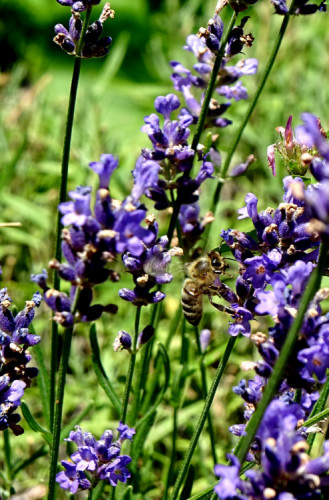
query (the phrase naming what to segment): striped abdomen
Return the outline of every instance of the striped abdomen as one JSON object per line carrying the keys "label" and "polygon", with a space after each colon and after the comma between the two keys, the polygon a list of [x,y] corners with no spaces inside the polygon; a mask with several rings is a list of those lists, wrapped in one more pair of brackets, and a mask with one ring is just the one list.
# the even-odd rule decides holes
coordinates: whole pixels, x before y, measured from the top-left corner
{"label": "striped abdomen", "polygon": [[183,285],[182,292],[182,296],[181,300],[183,312],[186,319],[189,323],[195,326],[199,324],[202,316],[202,306],[203,296],[202,292],[198,286],[190,279],[186,279]]}

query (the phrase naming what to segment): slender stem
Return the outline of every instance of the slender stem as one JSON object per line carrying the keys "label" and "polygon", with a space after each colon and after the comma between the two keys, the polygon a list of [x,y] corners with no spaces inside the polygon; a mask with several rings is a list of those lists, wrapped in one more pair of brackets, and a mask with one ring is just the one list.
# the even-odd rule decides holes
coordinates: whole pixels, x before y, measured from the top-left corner
{"label": "slender stem", "polygon": [[135,376],[136,382],[134,392],[134,399],[132,404],[131,415],[131,424],[133,428],[136,423],[138,414],[140,407],[140,401],[141,393],[143,382],[144,369],[147,358],[147,351],[146,346],[142,348],[141,356],[136,368]]}
{"label": "slender stem", "polygon": [[219,383],[223,374],[230,355],[236,341],[237,337],[230,337],[225,351],[220,364],[217,370],[210,389],[198,422],[193,435],[190,445],[186,454],[178,476],[174,486],[174,488],[171,499],[176,500],[178,497],[180,489],[183,483],[188,470],[194,452],[208,414],[210,407],[212,403]]}
{"label": "slender stem", "polygon": [[56,397],[57,397],[56,401],[53,431],[53,439],[51,448],[50,465],[49,481],[48,496],[48,500],[53,500],[55,497],[55,483],[57,468],[57,463],[59,450],[61,426],[65,384],[69,358],[72,339],[73,331],[73,327],[65,329],[62,355],[59,373],[58,386]]}
{"label": "slender stem", "polygon": [[[203,398],[206,399],[208,393],[207,386],[206,371],[204,361],[204,355],[202,352],[201,348],[199,332],[197,327],[194,328],[198,353],[200,361],[199,360],[201,374]],[[211,409],[210,409],[207,417],[211,449],[214,465],[217,463],[217,457],[215,443],[215,436],[213,424],[211,414]]]}
{"label": "slender stem", "polygon": [[[319,413],[323,411],[326,405],[329,394],[329,377],[328,377],[321,392],[321,394],[318,400],[314,406],[312,411],[308,419],[309,420],[310,420],[316,417]],[[310,453],[317,433],[313,433],[308,436],[307,442],[308,440],[309,448],[308,453]]]}
{"label": "slender stem", "polygon": [[[151,379],[151,382],[149,386],[144,399],[142,409],[145,414],[150,405],[154,395],[159,379],[161,371],[161,363],[157,362],[155,365],[155,371]],[[164,345],[165,348],[168,352],[172,338],[177,330],[179,325],[182,314],[181,309],[181,305],[177,309],[176,313],[172,320],[166,341]],[[143,378],[146,379],[146,372]]]}
{"label": "slender stem", "polygon": [[292,351],[304,319],[305,314],[308,308],[310,303],[321,284],[321,280],[323,272],[326,266],[326,262],[328,251],[328,247],[322,243],[320,247],[319,258],[317,268],[313,271],[303,295],[299,306],[297,315],[288,333],[279,357],[277,360],[272,373],[265,388],[262,398],[255,412],[249,422],[246,428],[246,435],[240,439],[234,453],[242,464],[247,454],[261,421],[265,411],[274,396],[276,391],[282,380],[283,373]]}
{"label": "slender stem", "polygon": [[12,480],[12,470],[11,455],[12,455],[11,451],[10,438],[8,429],[3,430],[4,446],[4,458],[6,473],[7,479],[9,484],[11,484]]}
{"label": "slender stem", "polygon": [[[89,24],[91,12],[91,8],[88,8],[85,16],[81,35],[74,64],[70,91],[65,130],[62,158],[61,167],[61,175],[58,205],[66,200],[67,192],[67,184],[69,165],[70,150],[76,101],[80,73],[81,63],[80,55],[84,42],[85,34]],[[54,417],[56,377],[58,358],[58,327],[57,323],[53,322],[52,327],[51,352],[51,359],[50,382],[49,392],[50,404],[50,427],[52,430]],[[56,235],[55,248],[55,258],[61,262],[61,214],[57,211]],[[56,290],[60,290],[60,280],[58,275],[55,271],[54,275],[53,286]]]}
{"label": "slender stem", "polygon": [[136,308],[135,323],[135,327],[133,340],[132,345],[132,351],[131,355],[126,383],[124,396],[122,408],[121,421],[125,423],[127,415],[127,411],[128,407],[129,397],[131,389],[136,359],[136,349],[138,337],[139,324],[141,312],[141,308],[140,306]]}
{"label": "slender stem", "polygon": [[[148,342],[146,346],[145,360],[142,370],[143,368],[142,384],[141,388],[144,392],[150,363],[152,358],[153,350],[154,345],[156,337],[156,329],[158,324],[162,309],[162,302],[157,302],[159,303],[154,304],[152,308],[151,318],[149,324],[154,327],[155,332],[152,339]],[[161,285],[158,285],[157,290],[160,291],[161,289]]]}
{"label": "slender stem", "polygon": [[173,420],[172,443],[171,453],[168,471],[167,474],[165,490],[163,498],[163,500],[167,500],[168,496],[168,492],[169,488],[172,483],[173,476],[174,470],[174,466],[176,462],[176,446],[178,415],[178,408],[176,405],[174,408]]}
{"label": "slender stem", "polygon": [[116,487],[114,486],[112,486],[110,494],[110,498],[111,500],[115,500]]}

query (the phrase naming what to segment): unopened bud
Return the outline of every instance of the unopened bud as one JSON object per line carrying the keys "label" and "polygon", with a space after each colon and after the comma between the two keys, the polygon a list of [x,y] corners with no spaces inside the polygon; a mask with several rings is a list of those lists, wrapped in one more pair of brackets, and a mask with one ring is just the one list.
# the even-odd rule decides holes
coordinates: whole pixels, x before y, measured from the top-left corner
{"label": "unopened bud", "polygon": [[120,351],[124,349],[131,351],[132,342],[131,337],[126,331],[122,330],[123,331],[119,331],[119,332],[113,343],[113,347],[115,352]]}
{"label": "unopened bud", "polygon": [[142,345],[146,344],[153,336],[155,331],[153,326],[151,325],[147,325],[140,334],[138,338],[137,347],[137,349]]}
{"label": "unopened bud", "polygon": [[200,341],[201,351],[204,352],[207,348],[210,342],[211,335],[211,331],[208,329],[202,329],[200,333]]}

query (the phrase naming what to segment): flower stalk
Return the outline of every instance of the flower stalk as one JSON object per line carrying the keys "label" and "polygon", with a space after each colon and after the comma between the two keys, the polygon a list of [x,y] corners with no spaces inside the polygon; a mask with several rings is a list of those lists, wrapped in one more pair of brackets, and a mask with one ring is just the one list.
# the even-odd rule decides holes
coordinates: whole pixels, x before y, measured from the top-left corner
{"label": "flower stalk", "polygon": [[139,305],[136,309],[134,335],[132,345],[132,351],[131,355],[126,383],[122,407],[121,420],[124,424],[126,420],[130,393],[131,389],[136,359],[136,350],[138,337],[139,325],[141,312],[141,308]]}
{"label": "flower stalk", "polygon": [[212,403],[217,390],[217,388],[223,374],[232,351],[238,337],[231,337],[229,340],[221,361],[216,372],[206,400],[193,435],[178,476],[174,486],[173,492],[170,500],[177,500],[181,488],[189,468],[193,455],[206,420]]}
{"label": "flower stalk", "polygon": [[[61,167],[61,174],[58,204],[65,202],[67,195],[67,185],[69,166],[69,161],[74,118],[77,94],[80,74],[81,62],[80,54],[83,47],[85,35],[90,22],[91,8],[87,8],[80,39],[74,64],[69,99],[66,122],[63,149]],[[49,393],[50,403],[50,428],[53,429],[56,383],[56,375],[58,359],[58,326],[56,322],[53,322],[52,327],[51,352],[50,389]],[[62,227],[61,220],[61,214],[57,210],[56,236],[54,257],[60,262],[61,260],[61,231]],[[53,286],[55,290],[60,290],[60,279],[56,271],[54,274]]]}

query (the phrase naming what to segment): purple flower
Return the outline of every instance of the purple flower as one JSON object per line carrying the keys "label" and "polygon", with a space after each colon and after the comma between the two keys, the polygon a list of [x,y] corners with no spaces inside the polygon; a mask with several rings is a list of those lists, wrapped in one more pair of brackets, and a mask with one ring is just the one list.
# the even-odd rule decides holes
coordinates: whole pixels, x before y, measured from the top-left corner
{"label": "purple flower", "polygon": [[155,188],[157,187],[160,169],[160,165],[155,161],[149,160],[145,160],[141,155],[137,161],[135,167],[133,171],[134,185],[131,193],[132,197],[134,203],[137,203],[141,196],[145,194],[150,197],[151,195],[150,188]]}
{"label": "purple flower", "polygon": [[119,425],[117,429],[119,432],[120,437],[119,438],[121,442],[128,439],[128,440],[132,441],[133,437],[134,436],[136,432],[135,429],[127,427],[129,426],[125,424],[124,424],[120,421]]}
{"label": "purple flower", "polygon": [[90,204],[90,198],[91,188],[89,187],[80,186],[74,191],[70,191],[69,194],[70,198],[74,201],[70,202],[64,202],[59,205],[59,210],[63,215],[61,221],[63,225],[74,225],[79,227],[83,226],[86,222],[87,218],[91,215]]}
{"label": "purple flower", "polygon": [[[71,441],[76,443],[78,450],[70,456],[72,461],[61,461],[66,470],[57,474],[56,480],[63,489],[69,489],[71,493],[75,493],[79,490],[90,489],[100,480],[104,480],[108,482],[113,486],[117,485],[118,481],[122,482],[126,482],[130,475],[126,465],[131,462],[131,458],[126,455],[120,455],[122,443],[126,440],[132,440],[135,430],[120,422],[118,427],[119,437],[117,441],[113,442],[113,434],[111,430],[106,430],[99,441],[90,433],[82,431],[80,427],[76,426],[75,431],[71,431],[69,438],[65,441]],[[85,479],[84,471],[88,471],[89,476],[93,479],[92,483]]]}
{"label": "purple flower", "polygon": [[101,0],[78,0],[80,1],[72,0],[57,0],[57,2],[64,6],[69,6],[73,8],[73,10],[80,12],[84,11],[88,8],[90,8],[94,5],[98,5],[99,4]]}
{"label": "purple flower", "polygon": [[304,124],[297,127],[295,132],[297,139],[300,144],[305,145],[309,148],[315,146],[318,150],[320,154],[325,160],[329,161],[329,144],[324,136],[321,131],[319,120],[313,115],[309,113],[302,113],[301,117],[303,118]]}
{"label": "purple flower", "polygon": [[214,468],[214,472],[216,476],[221,478],[221,479],[217,486],[213,489],[220,499],[225,500],[231,500],[234,498],[245,499],[247,500],[247,497],[237,496],[237,490],[239,490],[242,482],[240,478],[240,468],[241,468],[239,460],[233,455],[228,455],[228,458],[232,461],[233,465],[226,466],[224,465],[216,465]]}
{"label": "purple flower", "polygon": [[71,462],[63,460],[61,463],[66,470],[61,472],[57,474],[56,479],[62,489],[69,490],[71,494],[75,494],[79,489],[81,490],[90,489],[92,485],[90,482],[82,472],[77,471],[77,465]]}
{"label": "purple flower", "polygon": [[250,323],[249,322],[253,317],[251,312],[245,308],[241,307],[234,307],[235,313],[233,317],[236,321],[234,323],[230,323],[229,330],[229,334],[233,336],[237,336],[241,333],[244,336],[249,336],[251,331]]}
{"label": "purple flower", "polygon": [[117,158],[110,154],[102,154],[99,162],[93,162],[89,163],[90,168],[99,176],[99,189],[108,189],[110,181],[112,174],[117,167],[119,162]]}
{"label": "purple flower", "polygon": [[227,85],[221,85],[223,86],[217,88],[216,90],[218,94],[222,95],[228,99],[234,99],[235,101],[239,101],[242,99],[248,99],[248,95],[246,87],[245,88],[239,80],[236,84],[231,86]]}
{"label": "purple flower", "polygon": [[77,464],[77,471],[95,471],[98,463],[98,456],[94,450],[87,446],[80,446],[79,451],[71,455],[71,459]]}
{"label": "purple flower", "polygon": [[115,352],[120,351],[124,349],[130,351],[132,345],[132,341],[131,337],[126,331],[122,330],[120,330],[113,343],[113,348]]}
{"label": "purple flower", "polygon": [[[304,417],[304,413],[299,404],[287,404],[282,401],[275,400],[270,403],[265,413],[261,424],[258,430],[256,439],[253,448],[257,455],[258,469],[249,470],[245,472],[245,480],[240,479],[240,465],[236,457],[229,455],[232,465],[228,466],[215,466],[215,473],[223,478],[214,489],[220,499],[237,500],[259,499],[264,500],[271,497],[280,500],[284,500],[308,498],[316,499],[321,498],[322,488],[327,485],[327,474],[329,467],[329,446],[327,441],[324,445],[324,456],[311,460],[306,453],[308,445],[302,430],[298,428],[298,424]],[[308,473],[313,480],[304,481]]]}
{"label": "purple flower", "polygon": [[[69,22],[69,31],[61,24],[56,24],[55,29],[56,36],[52,40],[57,44],[68,54],[76,56],[80,41],[82,30],[82,21],[79,14],[94,4],[100,3],[100,0],[85,0],[81,1],[67,0],[56,0],[63,5],[72,6],[72,15]],[[110,4],[106,3],[102,12],[98,20],[88,26],[85,37],[80,56],[84,58],[103,57],[109,52],[109,47],[112,42],[111,36],[101,37],[103,29],[103,23],[110,17],[114,18],[114,11],[110,9]]]}
{"label": "purple flower", "polygon": [[170,120],[171,113],[180,107],[180,102],[177,96],[173,94],[169,94],[166,96],[160,96],[155,99],[155,107],[156,111],[164,116],[165,120]]}
{"label": "purple flower", "polygon": [[244,273],[243,272],[243,277],[245,280],[249,280],[255,289],[263,288],[265,281],[269,281],[275,270],[277,270],[282,258],[281,254],[278,250],[274,249],[267,255],[265,253],[263,256],[255,257],[245,260],[244,263],[247,267]]}
{"label": "purple flower", "polygon": [[237,177],[242,175],[246,172],[249,167],[255,160],[255,159],[254,155],[249,155],[249,156],[245,162],[241,163],[236,166],[231,170],[230,175],[232,177]]}
{"label": "purple flower", "polygon": [[204,352],[207,348],[210,342],[211,335],[211,331],[208,329],[202,329],[200,333],[200,343],[201,351]]}
{"label": "purple flower", "polygon": [[276,176],[276,172],[275,155],[275,144],[271,144],[273,145],[268,146],[267,151],[267,156],[269,167],[271,168],[273,176]]}

